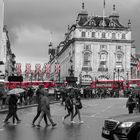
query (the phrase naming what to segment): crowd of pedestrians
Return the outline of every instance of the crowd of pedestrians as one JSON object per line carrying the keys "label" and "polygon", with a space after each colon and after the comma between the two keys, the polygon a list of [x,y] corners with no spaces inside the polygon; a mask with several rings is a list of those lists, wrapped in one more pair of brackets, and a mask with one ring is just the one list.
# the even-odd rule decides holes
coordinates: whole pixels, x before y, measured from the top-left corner
{"label": "crowd of pedestrians", "polygon": [[[42,84],[38,86],[38,87],[35,92],[30,86],[27,90],[26,88],[23,93],[19,94],[11,94],[4,97],[6,97],[3,101],[8,107],[8,113],[6,117],[5,118],[4,123],[7,124],[9,119],[12,118],[13,120],[13,124],[17,124],[21,121],[18,116],[17,114],[18,100],[21,103],[25,102],[24,103],[25,105],[30,104],[32,103],[35,93],[35,100],[37,104],[37,111],[32,121],[32,126],[35,126],[39,128],[41,127],[41,122],[43,118],[46,126],[52,125],[52,127],[56,126],[57,125],[52,118],[50,108],[50,100],[48,96],[49,96],[49,89],[45,88],[43,84]],[[59,90],[61,99],[60,101],[66,111],[66,116],[62,117],[62,121],[64,124],[66,120],[69,116],[70,118],[71,123],[75,123],[74,118],[77,116],[79,120],[79,123],[84,123],[81,118],[80,111],[81,108],[82,110],[82,105],[81,98],[96,98],[115,97],[119,97],[122,93],[118,92],[113,89],[112,90],[104,89],[98,89],[94,90],[90,88],[83,88],[82,90],[77,87],[68,86],[64,87],[59,87]],[[124,96],[128,96],[128,99],[126,105],[127,108],[129,113],[133,113],[133,112],[135,108],[140,112],[140,96],[139,94],[135,95],[134,96],[130,90],[128,90],[126,95],[123,92]],[[54,93],[55,97],[58,93]]]}

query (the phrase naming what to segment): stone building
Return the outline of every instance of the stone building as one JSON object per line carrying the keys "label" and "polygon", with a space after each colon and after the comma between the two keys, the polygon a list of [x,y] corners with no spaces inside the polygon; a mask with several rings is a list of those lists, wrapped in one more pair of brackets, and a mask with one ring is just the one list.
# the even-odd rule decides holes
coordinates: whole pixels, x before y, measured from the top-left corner
{"label": "stone building", "polygon": [[2,0],[0,0],[0,79],[6,79],[7,77],[8,76],[13,75],[15,70],[15,56],[12,52],[10,44],[9,36],[8,35],[8,31],[6,26],[4,26],[4,1]]}
{"label": "stone building", "polygon": [[[51,71],[50,80],[56,80],[59,78],[55,74],[55,63],[60,63],[60,72],[59,77],[63,82],[69,74],[69,70],[72,69],[74,70],[74,76],[78,78],[78,82],[84,85],[88,85],[92,81],[97,79],[100,80],[108,80],[106,79],[115,80],[122,80],[130,79],[131,73],[131,65],[132,47],[132,43],[134,42],[131,38],[131,23],[129,19],[128,25],[123,25],[120,23],[119,14],[116,10],[114,4],[112,13],[108,16],[89,16],[87,11],[85,10],[84,3],[82,3],[82,10],[78,14],[76,21],[76,23],[71,26],[68,26],[68,30],[65,36],[65,40],[60,43],[55,50],[55,55],[50,52],[50,59],[49,63],[51,64]],[[49,48],[54,50],[52,44]]]}

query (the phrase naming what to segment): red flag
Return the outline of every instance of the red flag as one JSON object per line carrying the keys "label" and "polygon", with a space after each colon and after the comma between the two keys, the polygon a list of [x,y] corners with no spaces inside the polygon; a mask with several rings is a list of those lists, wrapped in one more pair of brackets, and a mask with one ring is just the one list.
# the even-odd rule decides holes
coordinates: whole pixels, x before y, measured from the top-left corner
{"label": "red flag", "polygon": [[27,63],[25,67],[26,67],[25,73],[26,73],[30,74],[31,72],[31,64],[29,63]]}
{"label": "red flag", "polygon": [[55,73],[58,74],[60,70],[60,66],[57,62],[55,65]]}
{"label": "red flag", "polygon": [[46,74],[50,74],[50,64],[46,64],[45,67]]}
{"label": "red flag", "polygon": [[137,66],[137,71],[140,71],[140,61],[138,61]]}
{"label": "red flag", "polygon": [[19,77],[22,73],[21,68],[21,63],[16,63],[16,73]]}

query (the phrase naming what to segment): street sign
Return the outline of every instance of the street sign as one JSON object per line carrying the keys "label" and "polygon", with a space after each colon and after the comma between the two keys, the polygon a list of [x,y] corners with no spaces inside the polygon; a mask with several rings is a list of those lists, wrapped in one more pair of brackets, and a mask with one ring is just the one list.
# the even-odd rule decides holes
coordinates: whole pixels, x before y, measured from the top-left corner
{"label": "street sign", "polygon": [[9,82],[23,82],[23,76],[9,76],[8,79]]}

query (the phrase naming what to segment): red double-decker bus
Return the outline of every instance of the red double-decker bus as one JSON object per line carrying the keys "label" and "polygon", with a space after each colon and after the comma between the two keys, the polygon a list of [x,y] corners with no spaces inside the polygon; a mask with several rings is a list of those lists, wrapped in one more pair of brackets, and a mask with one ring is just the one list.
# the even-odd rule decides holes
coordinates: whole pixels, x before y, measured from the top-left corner
{"label": "red double-decker bus", "polygon": [[44,84],[45,88],[55,87],[57,85],[53,82],[55,81],[31,81],[33,82],[29,81],[17,82],[11,82],[5,81],[7,82],[4,82],[6,88],[11,89],[18,87],[25,88],[29,88],[27,87],[34,86],[35,87],[41,84]]}
{"label": "red double-decker bus", "polygon": [[132,88],[137,87],[135,86],[140,86],[140,79],[132,79],[127,81],[129,87]]}
{"label": "red double-decker bus", "polygon": [[117,88],[121,89],[125,89],[123,88],[128,86],[123,82],[125,81],[122,80],[94,80],[96,81],[92,81],[91,86],[91,88],[114,88],[119,89]]}

